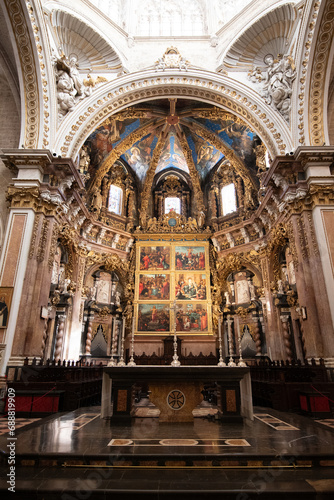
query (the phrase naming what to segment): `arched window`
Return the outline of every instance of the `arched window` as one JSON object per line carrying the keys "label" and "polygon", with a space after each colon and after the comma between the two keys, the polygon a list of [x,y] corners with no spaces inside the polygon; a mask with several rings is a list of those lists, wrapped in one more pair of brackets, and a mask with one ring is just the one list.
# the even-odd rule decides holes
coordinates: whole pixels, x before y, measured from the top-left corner
{"label": "arched window", "polygon": [[181,207],[180,198],[176,197],[166,197],[165,200],[165,214],[169,213],[170,211],[174,211],[178,214],[182,213],[181,212]]}
{"label": "arched window", "polygon": [[123,190],[119,187],[115,185],[111,185],[109,190],[108,209],[109,211],[114,213],[118,215],[122,215],[122,198]]}
{"label": "arched window", "polygon": [[236,202],[235,187],[233,183],[226,185],[222,188],[221,192],[222,202],[222,208],[223,216],[224,216],[237,210]]}

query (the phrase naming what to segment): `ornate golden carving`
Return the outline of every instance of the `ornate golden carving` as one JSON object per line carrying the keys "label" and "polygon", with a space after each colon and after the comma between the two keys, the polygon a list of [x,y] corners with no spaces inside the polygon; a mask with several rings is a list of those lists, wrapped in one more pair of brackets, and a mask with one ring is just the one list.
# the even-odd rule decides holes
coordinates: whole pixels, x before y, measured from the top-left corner
{"label": "ornate golden carving", "polygon": [[315,234],[314,227],[313,218],[311,213],[307,213],[307,216],[310,230],[312,243],[313,251],[316,256],[319,256],[320,254],[318,245]]}
{"label": "ornate golden carving", "polygon": [[39,115],[40,117],[38,82],[36,71],[35,69],[34,52],[29,33],[24,12],[20,1],[16,0],[5,0],[6,8],[12,27],[21,63],[21,68],[24,85],[24,101],[26,106],[25,113],[25,135],[24,144],[25,148],[35,149],[38,147],[39,129]]}
{"label": "ornate golden carving", "polygon": [[310,144],[320,146],[325,143],[325,127],[323,111],[324,105],[326,80],[324,77],[325,72],[328,68],[328,64],[334,29],[334,1],[326,1],[325,8],[322,17],[317,39],[312,66],[310,89],[310,103],[308,108],[309,112],[310,136]]}
{"label": "ornate golden carving", "polygon": [[112,314],[110,309],[106,306],[105,306],[97,311],[96,312],[98,317],[102,318],[106,318],[108,316]]}
{"label": "ornate golden carving", "polygon": [[191,150],[188,144],[186,137],[182,135],[180,138],[180,144],[188,166],[193,185],[195,204],[198,214],[205,210],[203,198],[203,193],[201,188],[199,175],[194,163]]}
{"label": "ornate golden carving", "polygon": [[36,212],[40,212],[47,216],[54,216],[61,212],[62,212],[62,206],[55,202],[55,203],[50,200],[41,199],[39,190],[37,187],[25,188],[9,186],[7,190],[6,200],[9,201],[11,208],[30,208]]}
{"label": "ornate golden carving", "polygon": [[164,134],[160,134],[158,141],[155,148],[146,174],[145,183],[143,188],[141,205],[140,214],[140,220],[142,227],[146,228],[147,222],[147,212],[149,201],[151,194],[152,185],[155,173],[165,142],[166,138]]}
{"label": "ornate golden carving", "polygon": [[298,256],[296,247],[294,234],[292,221],[290,220],[287,225],[287,232],[289,240],[289,247],[294,265],[297,271],[298,268]]}
{"label": "ornate golden carving", "polygon": [[56,223],[54,223],[53,228],[51,240],[50,250],[49,252],[48,267],[50,272],[53,266],[54,257],[57,246],[57,242],[59,230],[59,225]]}
{"label": "ornate golden carving", "polygon": [[237,271],[241,269],[244,265],[244,264],[241,258],[238,254],[233,254],[231,253],[217,260],[216,266],[219,277],[220,280],[225,281],[229,274],[233,271]]}
{"label": "ornate golden carving", "polygon": [[300,248],[303,259],[306,260],[308,257],[308,248],[307,239],[305,235],[305,228],[303,219],[300,217],[297,222],[298,235],[299,243]]}
{"label": "ornate golden carving", "polygon": [[179,179],[174,175],[170,175],[165,178],[165,180],[163,184],[163,190],[165,190],[168,196],[176,196],[181,190],[181,185]]}
{"label": "ornate golden carving", "polygon": [[41,262],[44,260],[45,254],[48,238],[48,234],[50,222],[49,220],[44,220],[42,226],[41,233],[37,255],[37,261]]}
{"label": "ornate golden carving", "polygon": [[29,255],[29,259],[32,259],[35,251],[35,247],[37,235],[38,230],[41,216],[39,213],[35,218],[31,241]]}

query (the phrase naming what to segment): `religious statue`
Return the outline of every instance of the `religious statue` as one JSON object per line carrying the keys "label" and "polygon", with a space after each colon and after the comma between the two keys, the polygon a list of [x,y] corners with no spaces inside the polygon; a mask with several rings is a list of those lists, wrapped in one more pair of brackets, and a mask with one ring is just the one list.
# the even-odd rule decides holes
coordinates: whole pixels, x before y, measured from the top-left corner
{"label": "religious statue", "polygon": [[248,76],[253,83],[260,83],[262,86],[261,94],[268,104],[276,110],[288,121],[290,117],[292,88],[292,85],[296,77],[296,71],[294,62],[291,56],[279,54],[275,60],[272,54],[268,54],[264,59],[266,67],[264,76],[261,68],[258,67],[253,69]]}
{"label": "religious statue", "polygon": [[284,289],[283,282],[280,278],[277,282],[277,290],[278,294],[284,294]]}
{"label": "religious statue", "polygon": [[289,116],[291,105],[292,84],[296,76],[295,66],[291,56],[278,54],[278,59],[274,60],[273,56],[269,54],[265,59],[265,63],[268,65],[263,90],[267,103],[279,111],[285,119],[289,120]]}
{"label": "religious statue", "polygon": [[55,71],[56,75],[57,95],[59,116],[62,117],[73,110],[78,100],[83,99],[91,93],[91,87],[85,87],[79,72],[78,69],[78,60],[75,54],[70,55],[69,60],[62,52],[62,56],[60,59],[56,59]]}
{"label": "religious statue", "polygon": [[93,212],[95,212],[99,213],[101,209],[102,205],[102,197],[99,186],[98,188],[97,186],[93,192],[92,197],[91,207]]}
{"label": "religious statue", "polygon": [[226,306],[230,306],[231,305],[229,293],[228,291],[225,291],[224,294],[226,302]]}
{"label": "religious statue", "polygon": [[79,156],[79,170],[80,174],[86,175],[90,164],[90,157],[88,153],[88,147],[84,145],[83,145],[80,151]]}
{"label": "religious statue", "polygon": [[250,296],[251,301],[254,300],[256,300],[255,289],[255,287],[252,281],[253,280],[248,280],[248,281]]}

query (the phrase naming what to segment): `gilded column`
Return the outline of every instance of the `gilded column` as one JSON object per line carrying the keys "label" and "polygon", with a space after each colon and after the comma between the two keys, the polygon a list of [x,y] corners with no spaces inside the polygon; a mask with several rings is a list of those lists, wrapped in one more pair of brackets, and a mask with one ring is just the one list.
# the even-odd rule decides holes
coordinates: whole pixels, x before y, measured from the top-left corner
{"label": "gilded column", "polygon": [[93,327],[94,315],[90,315],[88,319],[87,332],[86,340],[85,353],[86,357],[87,355],[90,356],[91,354],[91,349],[92,335]]}

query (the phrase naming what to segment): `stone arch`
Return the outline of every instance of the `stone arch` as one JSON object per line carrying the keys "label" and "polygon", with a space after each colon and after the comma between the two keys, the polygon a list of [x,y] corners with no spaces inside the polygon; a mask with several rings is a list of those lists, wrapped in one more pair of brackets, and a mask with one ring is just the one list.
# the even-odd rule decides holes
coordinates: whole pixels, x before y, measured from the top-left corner
{"label": "stone arch", "polygon": [[189,70],[185,72],[181,70],[167,71],[163,73],[149,70],[135,74],[126,75],[96,91],[91,97],[86,99],[79,104],[72,113],[66,116],[60,128],[55,145],[55,151],[63,157],[75,157],[88,135],[94,131],[107,117],[132,105],[164,97],[169,98],[196,99],[225,110],[240,118],[262,138],[272,158],[279,154],[284,154],[292,149],[292,142],[291,133],[284,119],[276,112],[268,106],[260,96],[242,84],[237,83],[224,76],[200,70]]}

